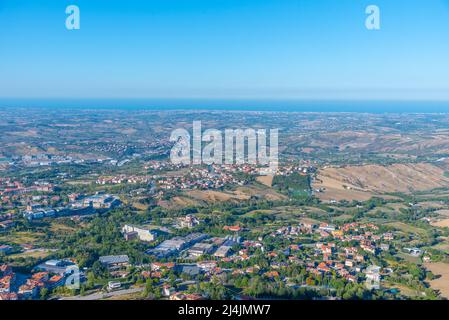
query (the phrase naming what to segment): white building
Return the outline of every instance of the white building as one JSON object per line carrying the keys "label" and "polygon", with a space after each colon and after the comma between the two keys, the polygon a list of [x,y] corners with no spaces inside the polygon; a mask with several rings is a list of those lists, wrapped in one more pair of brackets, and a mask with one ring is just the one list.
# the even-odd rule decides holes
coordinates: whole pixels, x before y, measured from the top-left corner
{"label": "white building", "polygon": [[380,268],[379,266],[371,265],[366,270],[366,285],[368,289],[380,289],[380,283],[381,279],[380,272]]}
{"label": "white building", "polygon": [[122,233],[127,234],[133,232],[137,233],[137,237],[142,241],[145,241],[150,242],[154,241],[156,237],[156,233],[153,231],[143,227],[139,227],[131,225],[125,225],[122,229]]}

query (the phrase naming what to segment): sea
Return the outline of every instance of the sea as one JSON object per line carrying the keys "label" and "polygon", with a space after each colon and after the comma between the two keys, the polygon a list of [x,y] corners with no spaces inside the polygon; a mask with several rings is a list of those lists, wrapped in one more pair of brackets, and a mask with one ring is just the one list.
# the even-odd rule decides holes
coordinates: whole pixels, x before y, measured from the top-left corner
{"label": "sea", "polygon": [[390,101],[340,100],[336,101],[326,100],[252,100],[248,99],[242,100],[208,99],[5,99],[0,98],[0,108],[36,108],[101,109],[158,110],[208,110],[231,111],[254,111],[277,112],[328,112],[332,113],[341,112],[382,113],[449,113],[449,101]]}

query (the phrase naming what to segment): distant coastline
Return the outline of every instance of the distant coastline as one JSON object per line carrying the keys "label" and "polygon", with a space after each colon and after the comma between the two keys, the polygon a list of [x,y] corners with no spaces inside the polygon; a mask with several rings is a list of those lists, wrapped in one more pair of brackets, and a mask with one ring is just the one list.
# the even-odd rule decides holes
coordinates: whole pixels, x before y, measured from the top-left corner
{"label": "distant coastline", "polygon": [[206,110],[215,111],[250,111],[273,112],[350,112],[373,113],[449,113],[449,101],[374,101],[350,100],[352,101],[310,100],[241,100],[209,99],[10,99],[0,98],[0,108],[46,108],[83,109],[122,109],[162,111],[167,110],[179,110],[202,111]]}

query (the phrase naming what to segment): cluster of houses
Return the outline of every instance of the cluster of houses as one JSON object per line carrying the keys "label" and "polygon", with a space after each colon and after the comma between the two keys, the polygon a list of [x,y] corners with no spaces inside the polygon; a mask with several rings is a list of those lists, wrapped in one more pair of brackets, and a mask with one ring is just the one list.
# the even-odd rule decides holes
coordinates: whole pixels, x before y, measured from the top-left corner
{"label": "cluster of houses", "polygon": [[[204,299],[204,297],[198,293],[192,294],[186,293],[187,286],[191,284],[195,284],[196,280],[189,280],[182,283],[177,283],[176,288],[164,281],[167,279],[167,272],[173,271],[178,274],[185,274],[194,277],[200,275],[206,280],[216,276],[220,277],[226,274],[239,274],[243,273],[254,274],[260,271],[260,266],[252,266],[242,269],[220,267],[220,262],[235,262],[249,259],[256,249],[263,249],[263,244],[258,241],[253,241],[249,240],[243,241],[236,235],[229,235],[223,238],[217,237],[210,237],[200,234],[192,234],[190,238],[204,239],[200,241],[186,246],[182,249],[188,258],[194,259],[206,254],[210,255],[210,259],[202,260],[198,260],[195,262],[163,262],[155,261],[150,264],[150,270],[145,270],[141,271],[143,278],[160,279],[161,295],[171,300],[193,300]],[[221,254],[220,252],[230,251],[231,247],[240,248],[227,254]],[[173,245],[180,239],[176,236],[173,240]],[[176,252],[180,253],[182,251],[178,250]],[[179,246],[180,242],[175,244]]]}
{"label": "cluster of houses", "polygon": [[190,229],[200,224],[200,222],[198,218],[193,215],[189,215],[191,214],[178,218],[178,222],[177,227],[182,228],[186,228]]}
{"label": "cluster of houses", "polygon": [[279,166],[276,172],[276,175],[281,176],[288,176],[294,173],[298,173],[302,175],[307,175],[316,172],[317,168],[313,166],[304,166],[296,164],[292,165]]}
{"label": "cluster of houses", "polygon": [[[260,175],[260,169],[257,165],[247,164],[214,164],[210,166],[217,172],[238,173],[242,173],[250,175]],[[315,167],[309,165],[305,166],[297,164],[293,164],[291,165],[287,165],[279,166],[273,174],[277,175],[286,176],[293,174],[293,173],[308,174],[316,171]]]}
{"label": "cluster of houses", "polygon": [[131,184],[142,184],[150,182],[153,179],[149,176],[141,176],[131,175],[121,174],[121,175],[109,177],[101,177],[96,180],[96,184],[104,185],[113,184],[111,185],[118,184],[122,184],[126,183]]}
{"label": "cluster of houses", "polygon": [[152,160],[145,163],[144,168],[146,170],[160,171],[165,170],[175,170],[180,169],[184,166],[181,164],[175,164],[168,160],[162,160],[160,161],[156,160]]}
{"label": "cluster of houses", "polygon": [[[204,280],[227,275],[257,274],[269,280],[277,279],[289,283],[288,279],[283,277],[282,270],[292,264],[301,264],[310,275],[331,277],[337,276],[355,283],[365,282],[370,289],[379,289],[382,277],[393,272],[393,270],[376,266],[371,263],[369,254],[376,254],[382,250],[389,250],[384,245],[394,239],[394,234],[387,232],[380,232],[378,227],[373,224],[352,223],[339,226],[322,223],[300,223],[299,225],[282,227],[267,236],[272,237],[289,239],[289,245],[285,248],[266,250],[263,235],[256,240],[244,240],[238,235],[246,229],[236,225],[223,226],[223,230],[231,232],[227,236],[213,237],[206,234],[193,232],[184,236],[175,236],[160,243],[145,252],[155,258],[149,267],[140,265],[143,278],[159,279],[162,295],[171,300],[188,300],[205,298],[198,294],[190,296],[182,289],[184,284],[169,285],[167,281],[167,272],[173,271],[177,274],[185,274],[191,276],[187,283],[196,283],[195,277],[201,275]],[[52,288],[63,285],[67,271],[67,261],[50,260],[36,267],[33,275],[14,289],[7,292],[6,288],[14,288],[14,277],[6,266],[2,275],[0,294],[3,293],[2,299],[17,298],[29,299],[37,296],[41,288]],[[127,255],[101,256],[98,261],[115,277],[123,277],[129,275],[130,260]],[[152,228],[127,224],[121,230],[125,237],[136,239],[150,243],[157,240],[158,235]],[[256,264],[240,263],[251,259],[257,254],[264,254],[268,259],[270,265],[262,267]],[[109,281],[108,290],[115,290],[121,287],[120,281]],[[307,235],[313,241],[306,243],[299,241]],[[233,267],[230,263],[235,263],[241,267]]]}
{"label": "cluster of houses", "polygon": [[[167,176],[163,175],[139,176],[122,174],[117,176],[107,177],[100,177],[95,182],[102,185],[111,184],[123,184],[127,183],[134,184],[154,182],[160,190],[164,191],[169,190],[182,190],[199,189],[203,190],[210,189],[218,189],[228,185],[243,185],[247,183],[244,179],[236,178],[234,174],[243,173],[250,175],[259,175],[260,171],[257,166],[248,164],[240,165],[231,164],[233,165],[222,164],[222,165],[213,164],[206,167],[197,167],[191,168],[187,174],[178,174]],[[305,175],[314,170],[312,167],[305,167],[294,165],[277,168],[277,175],[288,175],[297,172]],[[162,161],[152,161],[145,165],[144,169],[163,170],[173,170],[181,168],[179,165],[175,165]]]}
{"label": "cluster of houses", "polygon": [[[174,190],[187,190],[198,189],[202,190],[215,189],[220,189],[227,185],[244,185],[248,182],[240,176],[237,179],[236,174],[241,173],[252,175],[260,175],[260,170],[256,165],[246,164],[241,165],[231,164],[213,164],[205,167],[201,166],[191,168],[186,174],[182,173],[167,175],[149,175],[139,176],[122,174],[117,176],[107,177],[100,177],[95,182],[102,185],[111,184],[123,184],[127,183],[134,184],[139,184],[152,183],[152,193],[155,193],[156,187],[159,191],[158,195],[161,196],[167,191]],[[281,175],[289,175],[295,172],[306,175],[315,170],[314,167],[294,165],[284,166],[278,168],[276,174]],[[165,161],[151,161],[145,164],[144,168],[158,171],[167,170],[172,171],[183,167],[179,165],[175,165]]]}
{"label": "cluster of houses", "polygon": [[6,211],[9,209],[15,209],[18,203],[24,206],[33,201],[40,201],[43,203],[47,204],[51,201],[55,201],[60,200],[58,196],[51,197],[47,194],[53,191],[54,185],[46,181],[36,181],[31,185],[23,181],[15,180],[11,178],[0,178],[0,208],[1,208],[7,212],[0,215],[0,231],[3,230],[8,229],[14,226],[13,218],[16,217],[12,210]]}
{"label": "cluster of houses", "polygon": [[[211,169],[215,172],[241,173],[259,175],[260,171],[257,166],[249,163],[243,164],[215,164],[215,163],[208,166],[210,171]],[[294,163],[296,164],[286,165],[278,168],[276,172],[277,175],[289,175],[295,172],[303,173],[305,174],[315,172],[317,168],[309,164],[302,164]],[[167,160],[163,160],[159,161],[153,160],[146,163],[144,167],[147,171],[149,169],[157,171],[170,170],[177,170],[185,167],[181,164],[174,164]]]}
{"label": "cluster of houses", "polygon": [[0,195],[2,198],[2,200],[8,200],[10,196],[28,194],[35,192],[53,192],[53,186],[51,183],[44,181],[37,181],[32,185],[25,185],[22,181],[13,180],[9,178],[0,178]]}
{"label": "cluster of houses", "polygon": [[163,190],[182,190],[199,189],[203,190],[212,189],[218,189],[230,184],[235,185],[244,185],[247,181],[235,178],[232,174],[224,171],[217,170],[212,166],[208,166],[207,168],[197,167],[198,168],[193,168],[185,175],[179,175],[159,177],[156,181],[159,188]]}
{"label": "cluster of houses", "polygon": [[[379,229],[376,225],[369,223],[349,223],[339,227],[333,225],[325,224],[301,223],[300,225],[280,228],[270,235],[274,237],[283,237],[292,239],[303,234],[308,234],[315,237],[314,247],[309,246],[309,250],[304,246],[297,245],[290,248],[301,249],[309,256],[309,260],[306,264],[307,270],[316,275],[329,275],[334,273],[351,282],[357,282],[364,280],[376,281],[376,285],[370,287],[378,289],[381,275],[380,270],[369,266],[368,254],[375,255],[382,251],[390,251],[390,242],[394,239],[394,235],[390,232],[378,233]],[[388,273],[393,272],[390,270],[382,270]]]}
{"label": "cluster of houses", "polygon": [[35,299],[39,297],[41,290],[45,288],[49,290],[65,285],[68,277],[73,274],[76,267],[74,263],[68,260],[49,260],[35,267],[29,276],[16,274],[8,264],[0,265],[0,300],[20,300]]}
{"label": "cluster of houses", "polygon": [[23,217],[31,221],[50,217],[82,215],[92,214],[101,211],[106,211],[114,208],[120,205],[121,201],[117,196],[106,194],[96,194],[96,195],[81,197],[72,197],[73,201],[64,207],[46,208],[39,204],[31,204],[27,206],[27,210],[22,212]]}
{"label": "cluster of houses", "polygon": [[[247,180],[241,177],[240,173],[248,175],[260,175],[260,169],[257,165],[247,164],[238,165],[236,164],[213,164],[206,167],[192,167],[187,174],[183,175],[159,176],[153,176],[160,190],[183,190],[198,189],[202,190],[222,188],[227,185],[241,186],[247,184]],[[307,175],[316,171],[316,168],[312,166],[288,165],[278,167],[275,173],[276,175],[287,176],[296,173],[303,175]]]}

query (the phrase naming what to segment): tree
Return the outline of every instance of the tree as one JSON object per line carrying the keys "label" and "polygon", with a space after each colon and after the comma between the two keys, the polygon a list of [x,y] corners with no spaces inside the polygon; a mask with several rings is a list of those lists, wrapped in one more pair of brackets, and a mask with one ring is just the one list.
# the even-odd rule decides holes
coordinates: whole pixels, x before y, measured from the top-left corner
{"label": "tree", "polygon": [[48,289],[44,287],[44,289],[43,287],[40,291],[40,296],[41,300],[45,300],[47,299],[49,295],[49,291]]}
{"label": "tree", "polygon": [[92,266],[92,271],[95,276],[95,277],[100,277],[104,276],[104,275],[106,271],[104,267],[99,261],[95,261]]}
{"label": "tree", "polygon": [[153,282],[150,278],[146,280],[145,290],[144,288],[143,296],[147,298],[154,298],[154,291]]}
{"label": "tree", "polygon": [[86,287],[89,289],[93,289],[95,286],[95,276],[93,272],[88,272],[87,276],[87,280]]}

